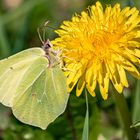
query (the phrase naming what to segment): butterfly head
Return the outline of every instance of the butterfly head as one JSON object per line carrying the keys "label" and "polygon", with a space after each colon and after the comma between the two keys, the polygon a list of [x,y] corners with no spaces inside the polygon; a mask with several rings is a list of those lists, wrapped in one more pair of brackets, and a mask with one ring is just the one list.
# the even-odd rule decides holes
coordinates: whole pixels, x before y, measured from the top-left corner
{"label": "butterfly head", "polygon": [[45,52],[49,50],[53,45],[51,43],[49,39],[46,39],[48,40],[43,42],[42,41],[43,45],[42,47]]}

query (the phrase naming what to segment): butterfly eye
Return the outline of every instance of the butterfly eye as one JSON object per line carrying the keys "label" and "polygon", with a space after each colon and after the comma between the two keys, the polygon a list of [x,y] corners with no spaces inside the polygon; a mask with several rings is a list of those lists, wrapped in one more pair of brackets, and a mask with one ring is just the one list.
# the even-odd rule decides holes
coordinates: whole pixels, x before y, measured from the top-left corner
{"label": "butterfly eye", "polygon": [[44,51],[48,51],[48,48],[49,50],[52,46],[51,42],[50,42],[48,38],[47,40],[43,45],[42,47]]}
{"label": "butterfly eye", "polygon": [[46,51],[50,48],[51,48],[50,44],[46,43],[44,43],[44,45],[42,47],[44,51]]}

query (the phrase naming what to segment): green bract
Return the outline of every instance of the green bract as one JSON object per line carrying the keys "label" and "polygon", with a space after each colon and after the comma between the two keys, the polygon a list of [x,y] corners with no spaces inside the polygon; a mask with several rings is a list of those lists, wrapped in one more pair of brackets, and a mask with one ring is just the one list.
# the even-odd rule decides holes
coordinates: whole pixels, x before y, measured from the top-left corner
{"label": "green bract", "polygon": [[48,67],[48,60],[45,56],[44,50],[40,48],[33,48],[21,52],[10,57],[0,61],[0,102],[5,105],[11,107],[14,115],[18,119],[22,122],[45,129],[46,129],[49,124],[55,120],[58,116],[64,112],[68,99],[69,95],[67,93],[66,78],[64,74],[59,66]]}

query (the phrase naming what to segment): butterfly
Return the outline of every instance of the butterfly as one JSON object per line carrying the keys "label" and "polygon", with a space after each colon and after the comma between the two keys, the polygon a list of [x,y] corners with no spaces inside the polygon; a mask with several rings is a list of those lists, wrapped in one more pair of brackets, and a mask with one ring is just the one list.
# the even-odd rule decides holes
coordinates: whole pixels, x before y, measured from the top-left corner
{"label": "butterfly", "polygon": [[48,125],[56,119],[59,115],[63,113],[66,107],[69,98],[69,94],[67,92],[66,77],[63,72],[61,68],[57,59],[57,52],[53,50],[51,42],[49,40],[45,41],[42,41],[44,47],[40,48],[31,48],[20,52],[7,58],[0,60],[0,101],[2,104],[11,108],[14,115],[17,119],[26,124],[42,128],[42,129],[46,129]]}

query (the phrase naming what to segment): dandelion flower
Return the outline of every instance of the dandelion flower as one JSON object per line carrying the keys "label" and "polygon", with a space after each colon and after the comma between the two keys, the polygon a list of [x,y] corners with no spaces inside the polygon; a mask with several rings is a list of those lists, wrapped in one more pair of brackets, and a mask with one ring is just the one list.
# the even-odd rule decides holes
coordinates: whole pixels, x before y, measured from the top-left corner
{"label": "dandelion flower", "polygon": [[68,88],[69,92],[76,86],[76,95],[80,96],[85,86],[89,92],[93,96],[95,96],[95,89],[98,84],[102,97],[107,100],[108,95],[109,84],[111,81],[115,89],[120,93],[122,93],[124,87],[128,87],[128,83],[126,75],[126,71],[131,74],[136,78],[140,79],[140,74],[137,68],[140,64],[140,18],[139,11],[135,7],[133,8],[127,7],[121,10],[120,4],[116,4],[114,7],[108,6],[104,9],[99,1],[96,4],[88,8],[87,12],[83,11],[80,15],[74,15],[71,21],[64,21],[60,28],[55,32],[59,35],[53,42],[54,46],[58,46],[62,51],[62,55],[65,62],[65,67],[70,70],[66,72],[68,84]]}

